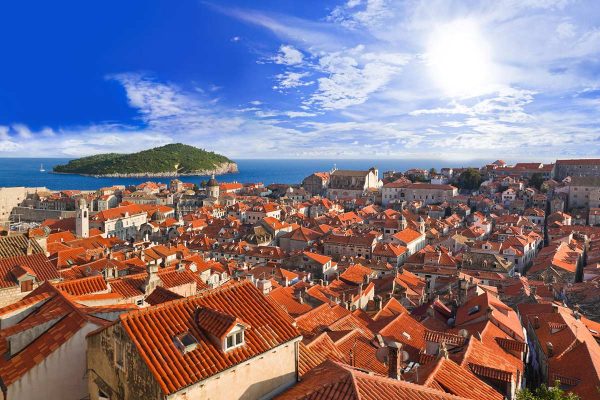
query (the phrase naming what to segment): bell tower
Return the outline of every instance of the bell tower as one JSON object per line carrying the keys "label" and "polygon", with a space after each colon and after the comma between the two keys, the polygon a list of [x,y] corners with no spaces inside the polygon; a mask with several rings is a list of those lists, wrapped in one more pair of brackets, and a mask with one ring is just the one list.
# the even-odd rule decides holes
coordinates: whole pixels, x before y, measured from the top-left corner
{"label": "bell tower", "polygon": [[208,197],[212,197],[218,199],[220,194],[219,185],[215,178],[216,177],[213,173],[210,179],[207,184]]}
{"label": "bell tower", "polygon": [[89,238],[89,211],[86,200],[84,198],[80,198],[78,203],[78,207],[76,217],[76,233],[77,237],[84,238]]}

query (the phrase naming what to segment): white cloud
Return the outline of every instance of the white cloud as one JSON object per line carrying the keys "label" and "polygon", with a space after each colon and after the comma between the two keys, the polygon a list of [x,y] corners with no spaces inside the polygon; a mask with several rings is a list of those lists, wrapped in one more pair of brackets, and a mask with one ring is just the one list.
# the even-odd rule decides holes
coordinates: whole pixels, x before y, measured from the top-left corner
{"label": "white cloud", "polygon": [[281,45],[279,49],[279,53],[272,59],[276,64],[287,65],[289,66],[301,64],[303,61],[304,57],[302,53],[291,45]]}
{"label": "white cloud", "polygon": [[305,104],[315,104],[327,110],[334,109],[342,109],[347,107],[364,103],[371,94],[385,87],[392,77],[401,71],[401,67],[409,61],[409,56],[402,54],[388,54],[365,52],[365,46],[360,45],[347,51],[343,51],[327,54],[320,58],[317,69],[327,75],[318,79],[318,88]]}
{"label": "white cloud", "polygon": [[390,8],[387,0],[348,0],[344,5],[336,7],[328,17],[328,20],[352,29],[362,26],[371,26],[380,24],[385,20],[393,17],[394,14],[393,9]]}
{"label": "white cloud", "polygon": [[16,132],[19,137],[24,139],[28,139],[32,138],[32,133],[26,125],[22,124],[12,124],[12,129]]}
{"label": "white cloud", "polygon": [[[140,122],[134,126],[101,124],[36,131],[25,126],[0,129],[0,152],[12,154],[78,155],[109,151],[133,151],[175,141],[180,141],[209,148],[232,157],[302,157],[393,158],[399,157],[453,159],[489,157],[494,160],[500,152],[518,158],[549,161],[562,155],[600,156],[600,102],[597,94],[600,51],[600,9],[594,1],[508,0],[501,1],[417,0],[401,1],[349,0],[333,10],[328,18],[312,21],[287,15],[265,13],[249,10],[215,8],[242,21],[270,30],[277,39],[271,46],[272,57],[258,56],[260,61],[270,60],[270,65],[263,65],[265,74],[256,78],[271,82],[274,93],[257,93],[256,97],[268,101],[233,98],[229,87],[218,92],[190,89],[185,81],[175,83],[134,73],[111,76],[124,86],[130,106],[137,110]],[[425,60],[430,33],[437,27],[464,18],[478,20],[482,37],[490,47],[490,57],[495,79],[489,90],[477,97],[453,96],[443,93],[427,71]]]}
{"label": "white cloud", "polygon": [[297,72],[287,71],[283,73],[276,75],[277,84],[273,88],[277,90],[285,90],[305,86],[311,85],[315,82],[302,80],[310,75],[308,72]]}

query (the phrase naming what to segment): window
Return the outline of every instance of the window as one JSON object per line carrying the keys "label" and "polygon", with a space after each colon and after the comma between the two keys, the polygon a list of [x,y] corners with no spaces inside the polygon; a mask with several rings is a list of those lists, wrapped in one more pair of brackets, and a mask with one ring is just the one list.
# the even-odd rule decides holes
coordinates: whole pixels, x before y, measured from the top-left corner
{"label": "window", "polygon": [[173,341],[175,345],[180,351],[182,354],[186,354],[194,350],[198,347],[198,342],[194,336],[189,332],[183,332],[173,337]]}
{"label": "window", "polygon": [[24,281],[21,282],[21,292],[29,292],[33,290],[33,281],[31,278],[30,280]]}
{"label": "window", "polygon": [[239,326],[238,325],[238,329],[233,331],[230,335],[227,336],[225,350],[229,350],[243,345],[244,343],[244,331],[243,327]]}

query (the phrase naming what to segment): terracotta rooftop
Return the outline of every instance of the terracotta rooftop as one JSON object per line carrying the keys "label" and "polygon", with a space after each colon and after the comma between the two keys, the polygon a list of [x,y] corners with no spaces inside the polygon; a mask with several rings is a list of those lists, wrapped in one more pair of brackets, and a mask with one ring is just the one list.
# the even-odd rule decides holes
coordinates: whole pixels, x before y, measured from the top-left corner
{"label": "terracotta rooftop", "polygon": [[466,398],[455,396],[430,388],[381,376],[366,373],[346,365],[330,361],[326,361],[305,375],[302,381],[274,399],[279,400],[315,400],[319,399],[338,400],[379,400],[383,399],[392,400],[448,400],[452,399],[457,400]]}
{"label": "terracotta rooftop", "polygon": [[419,370],[417,383],[452,394],[475,400],[503,400],[505,397],[480,379],[468,369],[460,366],[450,359],[441,356],[434,362],[420,368]]}
{"label": "terracotta rooftop", "polygon": [[[213,290],[206,291],[199,295],[178,300],[151,307],[121,316],[121,324],[164,393],[168,395],[259,355],[273,348],[298,338],[300,334],[292,325],[292,319],[274,303],[266,297],[248,280],[229,284]],[[245,334],[246,344],[225,353],[210,340],[196,322],[194,316],[199,308],[209,309],[235,317],[250,325]],[[184,355],[174,346],[172,337],[185,331],[192,334],[199,343],[198,348]]]}
{"label": "terracotta rooftop", "polygon": [[0,236],[0,259],[18,256],[27,256],[29,247],[30,254],[44,254],[44,250],[40,246],[37,241],[28,239],[25,235],[17,234],[18,235]]}
{"label": "terracotta rooftop", "polygon": [[23,270],[23,267],[35,274],[35,278],[37,282],[50,281],[59,279],[59,275],[57,269],[49,261],[44,254],[33,254],[35,255],[15,256],[13,257],[0,259],[0,288],[4,288],[17,286],[17,282],[14,276],[13,271],[17,269]]}
{"label": "terracotta rooftop", "polygon": [[[109,325],[111,316],[116,311],[127,311],[132,308],[128,305],[112,307],[110,311],[93,307],[85,307],[74,303],[49,283],[44,283],[24,299],[10,306],[12,318],[16,323],[7,328],[0,330],[0,352],[6,356],[0,357],[0,376],[4,388],[23,377],[30,370],[63,345],[85,325],[90,323],[97,327]],[[14,354],[10,354],[10,350],[7,345],[9,338],[22,334],[28,335],[35,334],[36,338]],[[0,310],[0,315],[5,313],[5,308]]]}

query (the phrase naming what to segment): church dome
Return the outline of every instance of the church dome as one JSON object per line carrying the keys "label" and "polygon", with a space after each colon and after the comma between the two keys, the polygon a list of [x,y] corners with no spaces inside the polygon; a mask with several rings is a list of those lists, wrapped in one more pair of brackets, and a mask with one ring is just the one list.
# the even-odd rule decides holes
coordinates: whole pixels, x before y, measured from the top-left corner
{"label": "church dome", "polygon": [[215,178],[214,173],[210,178],[207,183],[207,187],[215,187],[220,186]]}

